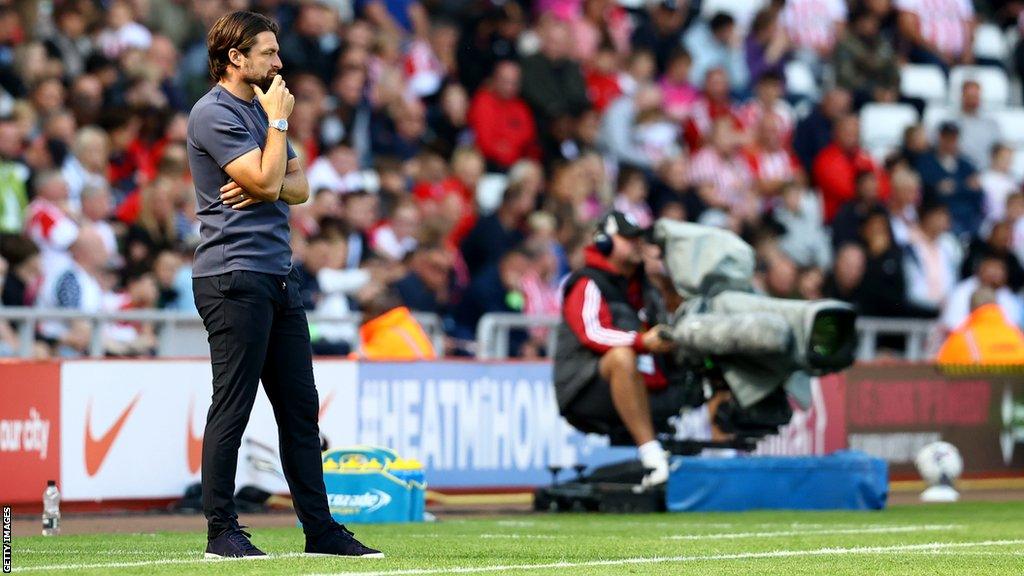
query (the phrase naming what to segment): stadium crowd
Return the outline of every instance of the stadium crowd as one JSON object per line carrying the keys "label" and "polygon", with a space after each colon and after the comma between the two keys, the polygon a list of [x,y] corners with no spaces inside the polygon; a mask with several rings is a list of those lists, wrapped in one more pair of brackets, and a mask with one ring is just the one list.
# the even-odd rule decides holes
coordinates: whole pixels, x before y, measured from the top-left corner
{"label": "stadium crowd", "polygon": [[[485,312],[558,313],[560,280],[583,260],[593,222],[612,206],[646,226],[660,216],[724,227],[742,234],[758,251],[758,286],[773,297],[843,298],[868,316],[938,318],[950,330],[967,319],[970,297],[980,285],[992,289],[1007,318],[1024,323],[1024,196],[1013,153],[984,104],[982,84],[969,79],[958,88],[957,109],[933,131],[914,123],[892,151],[862,147],[860,109],[873,103],[906,102],[922,111],[923,101],[900,93],[902,63],[933,63],[946,72],[960,64],[992,64],[1020,76],[1012,62],[977,62],[972,50],[974,25],[984,20],[1012,29],[1024,3],[952,0],[786,0],[715,3],[761,7],[753,14],[701,10],[700,0],[539,0],[535,2],[472,0],[66,0],[15,2],[0,2],[0,260],[3,306],[65,307],[85,312],[144,309],[194,310],[189,267],[199,234],[185,151],[187,112],[211,85],[205,46],[206,29],[227,10],[252,9],[278,20],[283,74],[297,100],[288,135],[310,178],[311,199],[291,209],[293,251],[308,310],[339,315],[385,301],[441,316],[447,336],[444,354],[473,353],[475,325]],[[74,356],[89,349],[89,324],[51,320],[38,326],[37,355]],[[157,336],[145,321],[106,326],[103,344],[111,355],[152,354]],[[317,354],[346,354],[353,348],[356,326],[320,322],[311,328]],[[544,355],[547,334],[537,329],[516,340],[516,356]],[[796,61],[809,73],[818,94],[794,92],[788,66]],[[19,348],[13,325],[0,321],[0,356]]]}

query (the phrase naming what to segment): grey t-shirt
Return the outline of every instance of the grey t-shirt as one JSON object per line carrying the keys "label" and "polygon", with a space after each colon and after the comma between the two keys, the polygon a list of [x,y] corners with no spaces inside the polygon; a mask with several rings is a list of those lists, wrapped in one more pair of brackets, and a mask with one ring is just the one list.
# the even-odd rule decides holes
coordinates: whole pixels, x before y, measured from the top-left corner
{"label": "grey t-shirt", "polygon": [[[196,251],[192,277],[212,276],[238,270],[244,270],[286,276],[292,267],[289,230],[289,206],[283,201],[265,202],[240,210],[233,209],[220,201],[220,189],[230,178],[223,167],[244,154],[265,144],[269,120],[257,99],[247,102],[235,96],[219,85],[215,86],[194,105],[189,116],[187,142],[188,158],[197,198],[197,215],[200,222],[201,241]],[[286,152],[290,160],[297,156],[289,144]]]}

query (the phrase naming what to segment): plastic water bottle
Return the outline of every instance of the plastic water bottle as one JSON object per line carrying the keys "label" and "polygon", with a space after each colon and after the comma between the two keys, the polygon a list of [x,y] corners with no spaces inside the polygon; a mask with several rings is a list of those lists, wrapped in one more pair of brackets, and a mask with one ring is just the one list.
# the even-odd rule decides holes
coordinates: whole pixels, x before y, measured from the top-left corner
{"label": "plastic water bottle", "polygon": [[58,489],[54,480],[49,480],[43,496],[42,533],[45,536],[54,536],[59,534],[60,528],[60,494]]}

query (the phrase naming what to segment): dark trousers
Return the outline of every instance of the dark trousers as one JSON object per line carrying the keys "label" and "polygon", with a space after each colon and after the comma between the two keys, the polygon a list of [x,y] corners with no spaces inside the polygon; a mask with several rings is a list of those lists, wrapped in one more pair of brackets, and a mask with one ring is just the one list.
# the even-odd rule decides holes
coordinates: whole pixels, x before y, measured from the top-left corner
{"label": "dark trousers", "polygon": [[251,413],[260,379],[273,409],[279,432],[281,462],[297,514],[307,536],[317,536],[332,525],[323,481],[318,422],[319,400],[314,384],[309,330],[299,291],[297,276],[294,272],[286,277],[246,271],[234,271],[226,274],[193,279],[195,302],[208,332],[213,372],[213,392],[203,442],[202,473],[203,506],[210,539],[237,522],[234,500],[234,484],[240,443]]}

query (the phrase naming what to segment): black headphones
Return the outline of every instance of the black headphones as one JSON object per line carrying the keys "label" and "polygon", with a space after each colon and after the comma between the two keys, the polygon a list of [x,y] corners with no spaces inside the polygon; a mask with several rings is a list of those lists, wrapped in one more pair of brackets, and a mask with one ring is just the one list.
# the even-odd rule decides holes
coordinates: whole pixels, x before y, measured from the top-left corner
{"label": "black headphones", "polygon": [[611,255],[614,245],[611,235],[607,232],[608,220],[613,217],[610,212],[602,218],[595,230],[593,238],[593,243],[598,252],[605,256]]}

